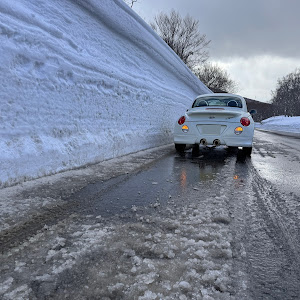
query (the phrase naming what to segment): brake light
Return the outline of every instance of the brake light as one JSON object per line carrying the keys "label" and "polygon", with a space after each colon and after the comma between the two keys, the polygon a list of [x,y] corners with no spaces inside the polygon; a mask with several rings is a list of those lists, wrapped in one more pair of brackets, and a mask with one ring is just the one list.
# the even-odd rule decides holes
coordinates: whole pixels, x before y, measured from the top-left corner
{"label": "brake light", "polygon": [[250,120],[246,117],[244,117],[240,119],[240,123],[244,126],[249,126],[250,124]]}
{"label": "brake light", "polygon": [[183,116],[179,118],[178,123],[180,125],[184,124],[185,120],[185,116]]}

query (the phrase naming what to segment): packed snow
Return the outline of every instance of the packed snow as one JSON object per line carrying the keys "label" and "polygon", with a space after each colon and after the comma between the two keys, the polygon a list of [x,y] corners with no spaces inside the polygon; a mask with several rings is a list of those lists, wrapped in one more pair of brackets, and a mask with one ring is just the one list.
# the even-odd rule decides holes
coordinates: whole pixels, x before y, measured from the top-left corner
{"label": "packed snow", "polygon": [[3,0],[0,4],[0,135],[0,187],[47,175],[164,144],[171,142],[174,122],[190,104],[196,95],[211,92],[191,72],[177,56],[138,15],[121,0],[101,0],[55,1]]}
{"label": "packed snow", "polygon": [[297,137],[300,137],[300,116],[291,117],[283,116],[275,116],[264,120],[260,123],[256,123],[256,128],[260,130],[273,132],[279,134]]}

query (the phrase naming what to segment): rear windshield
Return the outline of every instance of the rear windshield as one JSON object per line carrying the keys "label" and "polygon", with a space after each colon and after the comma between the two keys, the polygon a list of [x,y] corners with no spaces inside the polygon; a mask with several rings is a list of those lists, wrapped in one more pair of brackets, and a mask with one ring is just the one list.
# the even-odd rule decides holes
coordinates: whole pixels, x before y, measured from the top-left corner
{"label": "rear windshield", "polygon": [[216,97],[210,96],[208,97],[201,97],[196,99],[193,104],[192,107],[197,107],[210,106],[233,107],[242,108],[242,102],[239,98],[235,97]]}

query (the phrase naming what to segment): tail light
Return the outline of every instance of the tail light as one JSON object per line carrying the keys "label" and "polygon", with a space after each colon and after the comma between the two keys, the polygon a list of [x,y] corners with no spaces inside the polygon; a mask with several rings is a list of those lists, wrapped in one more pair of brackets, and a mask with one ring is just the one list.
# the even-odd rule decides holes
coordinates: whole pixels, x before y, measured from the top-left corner
{"label": "tail light", "polygon": [[179,118],[178,123],[180,125],[184,124],[185,120],[185,116],[183,116]]}
{"label": "tail light", "polygon": [[183,125],[182,127],[182,131],[185,133],[187,133],[189,131],[189,127],[187,125]]}
{"label": "tail light", "polygon": [[236,135],[240,135],[243,131],[243,128],[239,126],[240,127],[236,127],[234,132],[235,132]]}
{"label": "tail light", "polygon": [[250,120],[246,117],[244,117],[240,119],[240,123],[244,126],[249,126],[250,124]]}

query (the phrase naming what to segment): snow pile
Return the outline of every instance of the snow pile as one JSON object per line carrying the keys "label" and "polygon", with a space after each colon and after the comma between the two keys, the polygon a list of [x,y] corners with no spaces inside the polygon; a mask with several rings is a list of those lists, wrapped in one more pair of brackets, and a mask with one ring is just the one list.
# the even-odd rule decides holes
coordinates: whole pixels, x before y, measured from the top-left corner
{"label": "snow pile", "polygon": [[269,131],[274,132],[280,134],[287,135],[291,136],[300,137],[300,116],[293,117],[277,116],[276,117],[272,117],[262,121],[261,123],[256,123],[256,128],[260,130]]}
{"label": "snow pile", "polygon": [[171,142],[174,121],[189,105],[194,97],[199,94],[210,92],[189,70],[167,45],[159,38],[145,22],[120,0],[102,0],[54,1],[4,0],[0,4],[0,125],[0,165],[0,187],[69,169],[89,163],[93,163],[128,153]]}

